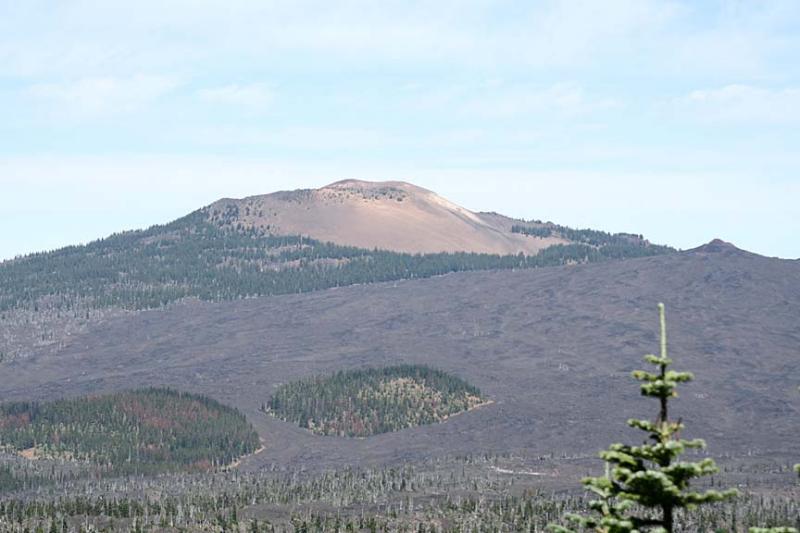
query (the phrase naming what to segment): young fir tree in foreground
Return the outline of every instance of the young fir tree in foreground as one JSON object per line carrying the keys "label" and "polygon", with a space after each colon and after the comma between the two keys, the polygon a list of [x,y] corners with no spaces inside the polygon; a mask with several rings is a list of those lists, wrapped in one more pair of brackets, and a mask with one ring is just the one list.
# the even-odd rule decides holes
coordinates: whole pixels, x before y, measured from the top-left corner
{"label": "young fir tree in foreground", "polygon": [[627,422],[629,426],[643,431],[649,436],[643,445],[614,444],[600,454],[606,465],[606,476],[585,478],[582,483],[599,497],[589,503],[595,514],[591,516],[567,515],[575,530],[558,525],[551,525],[550,529],[557,533],[574,533],[580,530],[588,530],[603,533],[674,532],[675,511],[684,508],[690,509],[698,505],[718,502],[736,495],[737,490],[696,492],[689,489],[690,480],[718,472],[713,459],[706,458],[696,462],[679,461],[680,456],[689,448],[701,449],[706,446],[702,439],[687,440],[680,438],[680,432],[684,427],[680,420],[670,420],[668,401],[677,396],[677,385],[694,379],[691,373],[669,370],[672,361],[667,355],[666,330],[664,305],[660,303],[660,355],[645,355],[645,361],[656,366],[656,372],[634,371],[632,376],[641,382],[641,395],[657,399],[661,405],[655,421],[632,419]]}

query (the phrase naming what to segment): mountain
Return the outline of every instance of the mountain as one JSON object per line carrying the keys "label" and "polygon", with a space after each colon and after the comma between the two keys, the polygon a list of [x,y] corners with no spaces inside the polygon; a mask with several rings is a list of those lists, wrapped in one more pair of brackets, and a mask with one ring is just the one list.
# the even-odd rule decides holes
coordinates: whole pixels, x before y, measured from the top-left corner
{"label": "mountain", "polygon": [[[653,245],[640,236],[573,229],[548,223],[513,220],[496,214],[474,214],[423,189],[398,182],[376,183],[346,181],[314,191],[286,192],[240,200],[221,200],[167,224],[136,231],[123,232],[82,246],[72,246],[0,263],[0,361],[28,355],[43,347],[55,348],[72,335],[114,314],[161,307],[187,298],[220,301],[261,296],[298,293],[357,284],[428,277],[463,271],[532,268],[606,261],[675,252],[669,247]],[[431,252],[422,254],[390,250],[394,241],[398,248]],[[454,251],[464,247],[473,251]]]}
{"label": "mountain", "polygon": [[[705,437],[711,454],[723,458],[726,471],[754,479],[782,471],[791,483],[787,467],[800,457],[796,422],[800,413],[797,370],[800,366],[800,262],[761,257],[717,241],[690,251],[618,261],[535,269],[464,272],[432,278],[359,285],[305,293],[218,302],[190,300],[166,308],[113,317],[65,340],[58,350],[44,350],[0,365],[0,399],[42,399],[164,385],[212,397],[243,410],[265,441],[265,451],[243,465],[247,468],[270,468],[270,464],[309,468],[348,464],[372,464],[435,456],[507,453],[541,458],[535,470],[553,474],[564,457],[577,461],[576,477],[596,466],[595,451],[628,435],[624,420],[656,416],[654,403],[641,397],[630,371],[645,367],[641,357],[658,349],[657,301],[667,304],[669,347],[676,369],[695,372],[697,380],[683,387],[671,410],[687,424],[686,437]],[[426,364],[459,377],[480,388],[493,403],[434,426],[420,427],[363,439],[321,437],[264,414],[259,410],[280,384],[337,371],[400,364]]]}
{"label": "mountain", "polygon": [[315,190],[302,190],[249,197],[239,200],[223,199],[208,207],[211,220],[224,220],[226,224],[262,229],[279,235],[305,235],[320,241],[368,249],[378,249],[410,253],[469,252],[505,255],[532,254],[554,244],[567,244],[569,240],[556,236],[531,238],[523,234],[512,233],[510,219],[471,212],[426,189],[404,182],[372,182],[356,180],[343,180]]}

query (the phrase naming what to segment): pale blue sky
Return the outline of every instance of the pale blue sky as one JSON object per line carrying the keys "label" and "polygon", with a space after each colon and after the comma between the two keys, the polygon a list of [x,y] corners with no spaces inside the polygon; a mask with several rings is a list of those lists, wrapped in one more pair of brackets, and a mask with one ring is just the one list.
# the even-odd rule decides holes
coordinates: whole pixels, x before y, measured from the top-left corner
{"label": "pale blue sky", "polygon": [[465,207],[583,227],[643,233],[654,241],[689,249],[717,236],[760,254],[800,258],[800,1],[754,1],[567,0],[561,1],[328,1],[208,0],[72,1],[0,0],[0,258],[85,241],[117,231],[166,222],[223,196],[238,196],[322,185],[344,178],[407,180],[432,189]]}

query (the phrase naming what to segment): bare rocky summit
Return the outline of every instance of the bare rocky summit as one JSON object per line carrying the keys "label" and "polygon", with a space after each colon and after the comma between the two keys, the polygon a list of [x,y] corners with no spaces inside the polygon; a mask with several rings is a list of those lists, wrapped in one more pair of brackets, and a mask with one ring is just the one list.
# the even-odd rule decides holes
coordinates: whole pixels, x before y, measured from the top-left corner
{"label": "bare rocky summit", "polygon": [[286,191],[240,199],[222,199],[206,208],[211,221],[223,220],[230,225],[242,225],[247,228],[259,228],[278,235],[304,235],[321,241],[370,249],[379,249],[412,253],[469,252],[515,255],[521,252],[530,255],[551,245],[568,242],[558,237],[541,238],[511,232],[512,220],[505,217],[472,212],[449,201],[429,190],[401,181],[378,182],[343,180],[315,190]]}

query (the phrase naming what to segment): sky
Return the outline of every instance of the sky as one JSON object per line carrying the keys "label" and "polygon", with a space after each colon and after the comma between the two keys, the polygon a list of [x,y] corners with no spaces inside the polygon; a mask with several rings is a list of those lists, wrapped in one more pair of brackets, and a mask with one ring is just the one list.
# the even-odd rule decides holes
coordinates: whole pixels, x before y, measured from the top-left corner
{"label": "sky", "polygon": [[239,197],[288,189],[319,187],[344,178],[405,180],[430,189],[470,209],[582,227],[645,234],[651,241],[688,249],[718,237],[758,254],[800,259],[800,7],[799,1],[525,0],[346,1],[198,0],[80,1],[0,0],[0,259],[92,240],[118,231],[167,222],[222,197]]}

